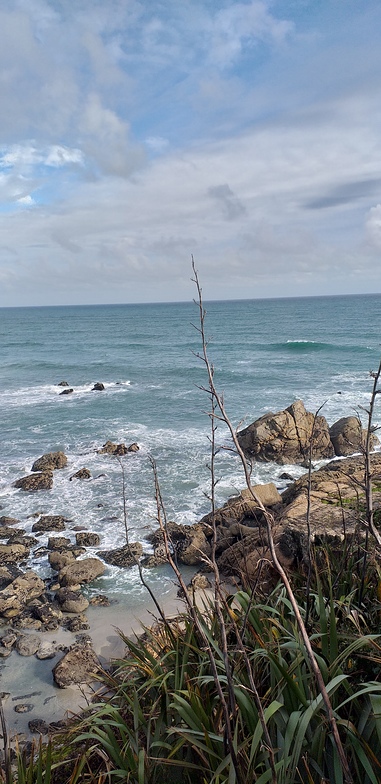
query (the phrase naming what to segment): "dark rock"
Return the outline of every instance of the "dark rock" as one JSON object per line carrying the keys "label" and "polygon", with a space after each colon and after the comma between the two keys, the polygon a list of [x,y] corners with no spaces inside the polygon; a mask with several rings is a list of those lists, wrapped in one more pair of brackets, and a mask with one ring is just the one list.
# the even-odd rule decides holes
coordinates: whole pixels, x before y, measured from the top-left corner
{"label": "dark rock", "polygon": [[60,391],[59,395],[68,395],[74,392],[73,388],[65,388],[61,393]]}
{"label": "dark rock", "polygon": [[139,559],[143,551],[142,545],[138,542],[135,542],[116,549],[107,551],[103,551],[98,553],[106,563],[121,567],[127,567],[136,565],[137,560]]}
{"label": "dark rock", "polygon": [[279,478],[283,480],[292,481],[294,481],[295,478],[293,476],[286,472],[283,472],[280,476]]}
{"label": "dark rock", "polygon": [[89,601],[78,591],[71,590],[68,588],[60,588],[56,594],[56,598],[60,605],[63,612],[79,614],[86,610],[89,605]]}
{"label": "dark rock", "polygon": [[43,515],[37,522],[33,524],[32,528],[32,532],[42,532],[57,531],[61,531],[66,529],[66,525],[67,519],[61,515]]}
{"label": "dark rock", "polygon": [[[205,556],[210,557],[211,549],[205,534],[203,525],[199,524],[190,526],[180,525],[170,521],[166,527],[168,537],[171,545],[179,561],[184,564],[191,565],[202,563]],[[160,529],[158,529],[146,538],[153,543],[154,550],[155,555],[158,547],[162,548],[163,542],[163,535]]]}
{"label": "dark rock", "polygon": [[0,526],[11,526],[15,525],[20,522],[18,519],[12,517],[2,516],[0,518]]}
{"label": "dark rock", "polygon": [[41,621],[46,631],[51,630],[55,630],[59,625],[62,620],[62,613],[58,606],[51,602],[45,604],[37,605],[33,608],[33,613],[36,618]]}
{"label": "dark rock", "polygon": [[69,478],[69,481],[72,481],[73,479],[86,480],[91,478],[91,473],[87,468],[83,468],[79,470]]}
{"label": "dark rock", "polygon": [[81,531],[83,532],[76,533],[76,542],[78,546],[87,547],[91,547],[98,546],[100,542],[100,538],[97,533],[89,532],[85,532]]}
{"label": "dark rock", "polygon": [[31,470],[34,472],[47,471],[47,470],[52,471],[65,468],[67,465],[67,458],[65,454],[61,451],[57,451],[44,454],[33,463]]}
{"label": "dark rock", "polygon": [[29,549],[34,546],[38,544],[38,540],[34,537],[29,535],[24,535],[14,532],[13,532],[12,536],[8,539],[7,545],[14,545],[19,544],[24,546],[25,548]]}
{"label": "dark rock", "polygon": [[312,459],[333,458],[334,451],[330,438],[328,424],[324,417],[307,412],[302,401],[298,400],[286,409],[275,414],[271,412],[263,416],[238,433],[239,443],[246,456],[259,461],[274,461],[281,464],[288,463],[294,463],[303,464],[309,457],[311,443],[312,445]]}
{"label": "dark rock", "polygon": [[56,385],[58,386],[65,387],[69,387],[69,385],[67,381],[64,380],[60,382]]}
{"label": "dark rock", "polygon": [[0,539],[8,539],[13,536],[17,535],[20,536],[24,536],[26,532],[24,529],[18,529],[20,528],[14,529],[13,528],[6,526],[2,527],[0,527]]}
{"label": "dark rock", "polygon": [[92,648],[88,645],[83,645],[79,644],[72,647],[53,668],[53,677],[57,686],[61,688],[65,688],[74,684],[89,683],[93,681],[96,674],[101,668],[100,662]]}
{"label": "dark rock", "polygon": [[72,618],[65,619],[63,623],[64,628],[73,633],[83,630],[90,629],[89,623],[85,615],[79,614]]}
{"label": "dark rock", "polygon": [[41,490],[50,490],[53,486],[53,472],[49,470],[43,472],[30,475],[21,478],[16,481],[13,486],[24,491],[33,492]]}
{"label": "dark rock", "polygon": [[49,730],[49,726],[47,722],[42,719],[33,719],[28,722],[28,726],[29,730],[32,734],[38,734],[43,735],[48,734]]}
{"label": "dark rock", "polygon": [[14,707],[14,711],[18,713],[25,713],[30,712],[33,710],[34,706],[33,704],[19,704]]}
{"label": "dark rock", "polygon": [[101,382],[96,382],[93,387],[91,391],[104,391],[105,389],[105,387],[103,383]]}
{"label": "dark rock", "polygon": [[47,547],[50,550],[63,550],[70,546],[71,542],[69,538],[63,537],[49,537]]}
{"label": "dark rock", "polygon": [[128,452],[132,452],[134,453],[138,452],[140,448],[138,444],[135,442],[131,444],[130,444],[128,448]]}
{"label": "dark rock", "polygon": [[121,443],[122,444],[116,444],[108,440],[99,451],[98,449],[98,454],[108,454],[118,456],[124,455],[128,453],[128,448],[125,444]]}
{"label": "dark rock", "polygon": [[17,640],[18,636],[13,630],[9,629],[8,629],[4,635],[0,638],[0,642],[2,646],[6,648],[11,649],[13,648]]}
{"label": "dark rock", "polygon": [[110,601],[107,596],[99,594],[90,599],[90,605],[97,606],[110,606]]}

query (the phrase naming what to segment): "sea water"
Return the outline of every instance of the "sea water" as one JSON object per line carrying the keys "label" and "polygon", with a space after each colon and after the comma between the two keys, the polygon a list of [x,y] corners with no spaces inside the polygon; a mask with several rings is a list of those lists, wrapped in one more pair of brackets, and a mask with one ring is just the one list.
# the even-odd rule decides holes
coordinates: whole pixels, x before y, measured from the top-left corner
{"label": "sea water", "polygon": [[[92,555],[125,544],[121,465],[116,458],[97,452],[107,440],[139,445],[139,451],[123,457],[129,540],[142,542],[145,552],[151,552],[146,536],[158,526],[150,455],[155,459],[167,518],[183,524],[193,524],[209,511],[210,473],[207,467],[210,460],[210,401],[204,389],[207,382],[199,331],[197,306],[191,302],[163,304],[0,309],[0,502],[0,514],[17,518],[28,534],[38,513],[63,515],[70,520],[65,534],[75,541],[74,528],[80,526],[100,534],[100,545],[87,553]],[[243,427],[270,410],[278,411],[301,397],[310,412],[321,408],[329,423],[360,411],[369,401],[372,380],[368,372],[379,367],[380,351],[381,295],[206,302],[205,329],[217,386],[234,426]],[[220,422],[215,436],[220,449],[216,458],[217,504],[221,504],[244,485],[242,470],[225,426]],[[146,601],[136,568],[124,569],[108,566],[104,576],[98,579],[87,592],[121,595],[136,609]],[[55,472],[53,490],[27,493],[13,487],[15,480],[29,473],[34,460],[46,452],[64,450],[69,467]],[[298,477],[304,469],[266,464],[255,464],[251,481],[256,483],[274,481],[281,491],[286,486],[280,476],[286,470]],[[160,599],[170,590],[172,576],[166,566],[148,571],[146,576]],[[46,559],[32,556],[30,564],[44,577],[52,575]],[[90,480],[68,480],[83,466],[91,471]],[[61,396],[63,379],[74,389],[72,394]],[[105,384],[105,391],[92,391],[95,381]],[[375,420],[381,422],[380,406],[377,401]]]}

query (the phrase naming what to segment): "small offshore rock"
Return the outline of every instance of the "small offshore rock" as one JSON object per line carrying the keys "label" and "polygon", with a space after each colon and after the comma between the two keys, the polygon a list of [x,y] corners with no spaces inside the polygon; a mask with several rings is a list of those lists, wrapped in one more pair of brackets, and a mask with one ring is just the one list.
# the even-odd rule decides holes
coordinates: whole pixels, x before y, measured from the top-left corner
{"label": "small offshore rock", "polygon": [[45,720],[36,718],[38,719],[33,719],[28,722],[28,726],[29,730],[32,734],[39,734],[43,735],[48,734],[49,730],[49,724]]}
{"label": "small offshore rock", "polygon": [[138,452],[140,448],[138,444],[135,442],[131,444],[130,444],[128,448],[128,452],[132,452],[134,453]]}
{"label": "small offshore rock", "polygon": [[18,519],[11,517],[5,516],[1,516],[0,519],[0,526],[11,526],[15,525],[20,522]]}
{"label": "small offshore rock", "polygon": [[128,447],[124,443],[118,444],[114,443],[108,440],[99,451],[98,449],[98,454],[108,454],[118,456],[125,455],[128,451]]}
{"label": "small offshore rock", "polygon": [[64,387],[69,387],[69,383],[66,381],[64,380],[62,381],[57,384],[57,386]]}
{"label": "small offshore rock", "polygon": [[89,547],[98,546],[100,542],[100,537],[97,533],[85,531],[80,532],[76,533],[76,542],[78,546],[83,547]]}
{"label": "small offshore rock", "polygon": [[65,468],[67,464],[67,458],[63,451],[58,451],[56,452],[50,452],[43,455],[34,462],[31,470],[34,472],[44,471],[48,470],[52,471]]}
{"label": "small offshore rock", "polygon": [[30,703],[26,704],[15,705],[14,710],[17,713],[27,713],[32,711],[34,707],[34,705]]}
{"label": "small offshore rock", "polygon": [[53,472],[49,470],[43,471],[45,472],[31,474],[16,480],[13,486],[24,491],[30,492],[34,492],[42,490],[50,490],[53,486]]}
{"label": "small offshore rock", "polygon": [[92,648],[88,645],[79,644],[72,647],[53,668],[53,677],[56,684],[59,688],[65,688],[74,684],[89,683],[94,680],[95,675],[101,668],[100,662]]}
{"label": "small offshore rock", "polygon": [[135,565],[138,558],[139,559],[143,552],[143,548],[140,542],[135,542],[113,550],[99,552],[98,554],[101,555],[104,561],[109,564],[121,567],[127,567]]}
{"label": "small offshore rock", "polygon": [[105,385],[101,382],[96,382],[93,387],[91,391],[104,391],[105,389]]}
{"label": "small offshore rock", "polygon": [[86,468],[82,468],[75,473],[71,476],[69,477],[69,481],[72,481],[73,479],[86,480],[90,479],[91,477],[91,472]]}
{"label": "small offshore rock", "polygon": [[63,550],[68,547],[71,543],[70,539],[66,537],[49,537],[48,539],[47,548],[50,550]]}
{"label": "small offshore rock", "polygon": [[68,395],[74,392],[74,389],[72,388],[66,388],[61,392],[60,391],[59,395]]}
{"label": "small offshore rock", "polygon": [[67,519],[61,515],[43,515],[37,522],[33,524],[32,528],[32,532],[42,532],[57,531],[61,531],[66,529],[66,525]]}

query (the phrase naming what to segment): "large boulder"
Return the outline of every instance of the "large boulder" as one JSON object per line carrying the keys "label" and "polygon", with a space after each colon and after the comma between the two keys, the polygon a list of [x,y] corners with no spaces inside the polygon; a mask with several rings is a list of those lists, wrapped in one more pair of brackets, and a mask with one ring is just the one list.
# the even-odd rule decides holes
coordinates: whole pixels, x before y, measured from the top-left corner
{"label": "large boulder", "polygon": [[32,532],[42,532],[57,531],[61,531],[65,530],[66,526],[67,519],[61,515],[42,515],[39,520],[34,523],[32,527]]}
{"label": "large boulder", "polygon": [[53,471],[53,470],[65,468],[67,464],[67,458],[65,454],[61,451],[57,451],[44,454],[33,463],[31,471],[36,472],[44,471],[48,470]]}
{"label": "large boulder", "polygon": [[74,563],[66,565],[58,574],[58,581],[62,587],[68,587],[74,585],[91,582],[104,573],[106,568],[103,562],[96,558],[87,558],[80,561],[75,561]]}
{"label": "large boulder", "polygon": [[79,591],[75,591],[68,588],[61,588],[56,592],[55,596],[63,612],[70,613],[81,613],[89,607],[89,602],[83,594]]}
{"label": "large boulder", "polygon": [[26,559],[29,555],[29,548],[22,544],[13,543],[11,544],[0,544],[0,565],[2,566],[10,564],[15,564]]}
{"label": "large boulder", "polygon": [[61,688],[65,688],[75,684],[88,683],[92,682],[95,678],[97,672],[101,669],[101,665],[96,655],[91,646],[84,644],[76,644],[63,656],[53,669],[53,677],[57,686]]}
{"label": "large boulder", "polygon": [[332,458],[335,454],[330,438],[328,424],[324,416],[316,416],[306,410],[302,401],[298,400],[286,409],[277,413],[269,412],[238,433],[239,443],[246,456],[259,461],[273,461],[281,464],[292,463],[304,464],[308,459],[311,451],[312,459]]}
{"label": "large boulder", "polygon": [[41,578],[33,571],[28,571],[23,574],[15,578],[10,584],[0,591],[0,614],[4,614],[11,610],[15,610],[20,613],[25,605],[32,599],[40,597],[45,591],[45,584]]}
{"label": "large boulder", "polygon": [[13,486],[24,491],[33,492],[41,490],[50,490],[53,486],[53,473],[50,469],[42,472],[29,475],[22,477],[15,482]]}
{"label": "large boulder", "polygon": [[[179,562],[188,565],[194,565],[202,563],[205,557],[209,557],[211,553],[211,547],[205,533],[205,526],[201,523],[189,526],[177,524],[174,522],[168,522],[166,528],[168,538],[173,551]],[[163,535],[161,530],[158,529],[146,538],[153,544],[155,554],[158,552],[161,558],[163,557]]]}
{"label": "large boulder", "polygon": [[143,552],[143,548],[140,542],[135,542],[113,550],[98,552],[106,563],[120,567],[128,567],[136,565]]}
{"label": "large boulder", "polygon": [[[334,423],[329,430],[330,436],[336,456],[348,456],[358,452],[363,452],[366,440],[366,431],[362,427],[360,420],[354,416],[348,417],[344,417]],[[379,444],[379,439],[373,434],[371,434],[370,443],[371,451]]]}
{"label": "large boulder", "polygon": [[[213,513],[209,513],[201,519],[202,524],[212,527],[213,519],[216,526],[222,526],[228,528],[234,524],[244,524],[248,523],[252,525],[260,524],[262,518],[261,513],[261,508],[249,489],[245,488],[239,495],[231,498],[221,507]],[[282,502],[282,498],[273,482],[261,485],[252,485],[251,488],[257,499],[266,507],[272,507]]]}

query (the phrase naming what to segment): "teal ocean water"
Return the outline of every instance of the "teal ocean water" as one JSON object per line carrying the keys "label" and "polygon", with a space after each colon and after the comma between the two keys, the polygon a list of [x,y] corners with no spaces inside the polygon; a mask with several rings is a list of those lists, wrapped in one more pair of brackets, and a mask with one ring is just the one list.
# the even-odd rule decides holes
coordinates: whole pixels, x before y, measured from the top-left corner
{"label": "teal ocean water", "polygon": [[[120,466],[114,458],[96,453],[105,441],[138,442],[141,451],[125,456],[128,522],[131,540],[140,540],[149,553],[145,536],[156,526],[153,479],[148,455],[155,457],[168,518],[181,523],[193,523],[208,511],[209,474],[206,465],[209,459],[209,401],[201,388],[206,382],[203,364],[196,355],[201,348],[197,329],[198,308],[193,303],[0,309],[0,353],[1,373],[0,396],[0,514],[19,518],[24,529],[30,531],[35,513],[63,514],[71,520],[68,531],[74,540],[72,527],[80,525],[101,534],[100,550],[124,544],[122,485]],[[209,355],[215,367],[215,379],[233,423],[248,424],[269,410],[277,411],[300,397],[312,412],[325,403],[322,411],[330,424],[340,417],[351,414],[368,403],[371,386],[369,371],[378,367],[380,352],[381,295],[207,302],[206,330],[209,340]],[[53,490],[29,495],[13,487],[14,480],[30,472],[33,461],[43,453],[63,449],[69,458],[69,468],[55,472]],[[121,571],[111,566],[91,591],[128,594],[134,607],[145,600],[135,569]],[[217,463],[217,502],[221,503],[244,484],[239,462],[230,451],[220,450]],[[274,480],[281,490],[283,466],[257,464],[252,479],[258,482]],[[166,593],[171,577],[165,568],[150,573],[150,581],[159,595]],[[92,480],[69,482],[69,476],[84,466],[91,470]],[[227,431],[221,425],[216,436],[220,445],[229,445]],[[42,573],[50,574],[46,561],[36,558],[32,565]],[[58,383],[65,379],[75,392],[63,397]],[[104,392],[90,391],[97,381],[105,383]],[[303,470],[289,466],[295,476]],[[381,422],[380,404],[375,419]]]}

